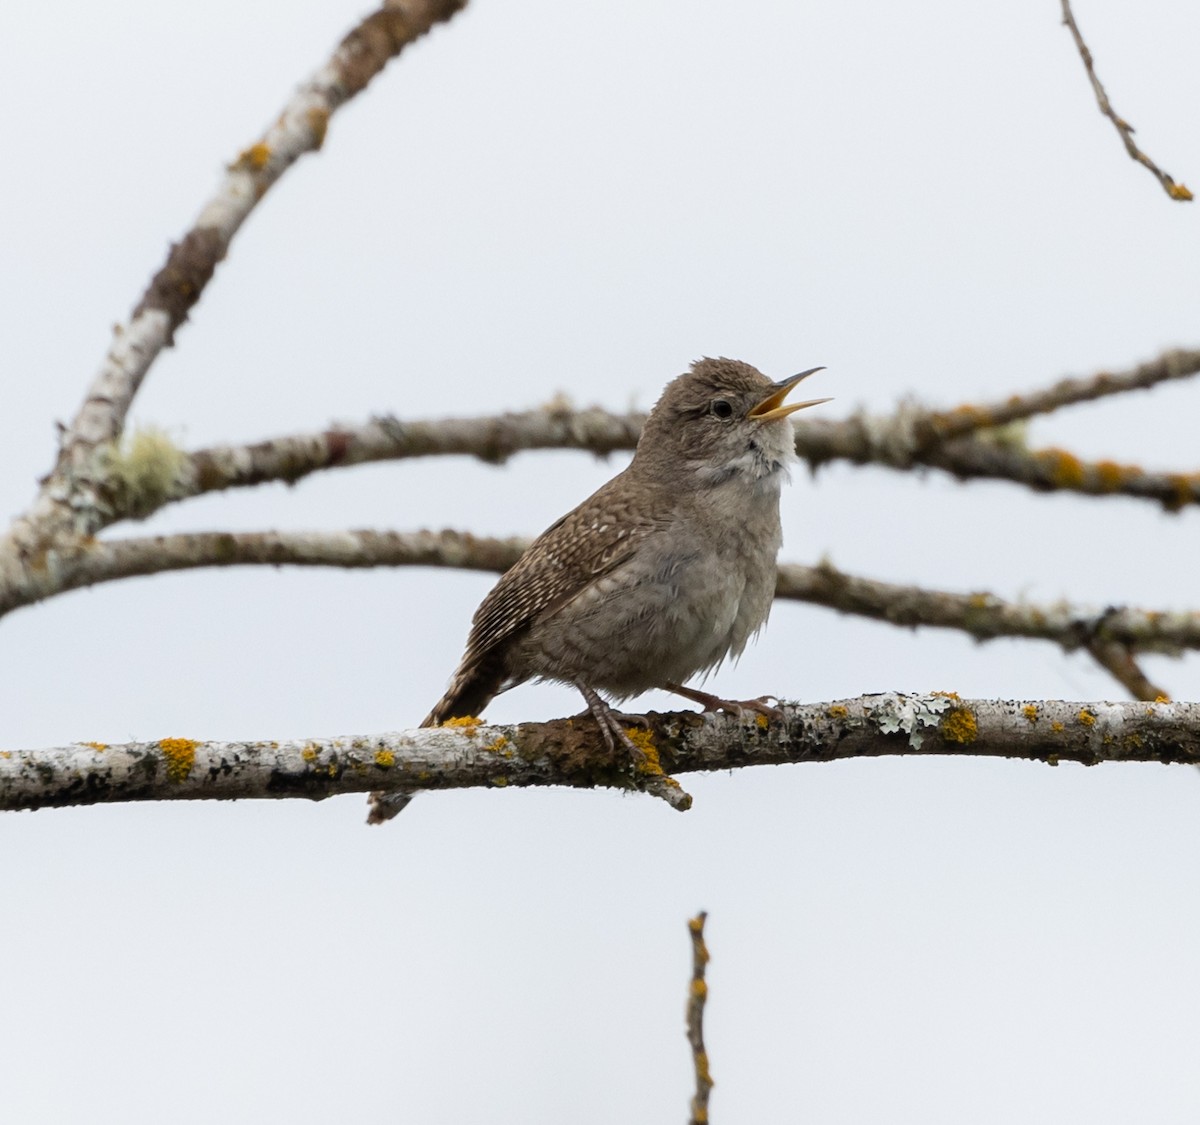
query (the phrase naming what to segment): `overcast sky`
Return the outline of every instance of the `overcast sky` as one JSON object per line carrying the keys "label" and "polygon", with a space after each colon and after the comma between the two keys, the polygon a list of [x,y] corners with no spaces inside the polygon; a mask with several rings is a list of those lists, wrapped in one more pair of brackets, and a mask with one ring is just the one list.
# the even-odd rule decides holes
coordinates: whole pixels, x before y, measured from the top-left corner
{"label": "overcast sky", "polygon": [[[625,1123],[684,1121],[692,1083],[682,1017],[690,960],[685,919],[708,909],[714,1122],[1189,1122],[1200,1116],[1200,771],[1127,765],[1100,768],[910,759],[783,767],[685,779],[696,805],[685,817],[650,799],[554,790],[427,794],[385,829],[366,829],[362,799],[73,809],[0,817],[0,1064],[6,1121],[56,1123],[206,1122]],[[701,354],[744,358],[775,378],[821,363],[826,418],[915,396],[936,405],[991,398],[1198,344],[1197,206],[1171,203],[1099,115],[1057,3],[755,1],[732,5],[475,0],[334,118],[324,150],[294,168],[250,220],[171,351],[156,364],[133,413],[189,446],[303,430],[383,411],[420,418],[533,407],[563,393],[579,404],[649,407],[665,383]],[[25,507],[110,338],[231,161],[366,9],[342,2],[68,3],[0,8],[0,93],[8,109],[0,265],[6,368],[0,444],[0,506],[6,518]],[[427,571],[245,571],[161,576],[70,594],[0,622],[0,746],[141,738],[278,738],[412,727],[444,689],[490,575]],[[785,561],[834,563],[871,577],[1035,599],[1196,608],[1197,514],[837,466],[796,478],[784,495]],[[709,683],[720,694],[827,700],[892,689],[1010,698],[1123,698],[1107,675],[1050,647],[899,631],[795,604],[778,605],[758,645]],[[448,526],[498,534],[537,533],[625,464],[561,453],[522,455],[502,469],[447,459],[357,468],[300,484],[192,500],[133,530]],[[1156,161],[1200,190],[1200,7],[1160,1],[1077,0],[1076,12],[1114,102]],[[1038,420],[1031,441],[1183,471],[1196,468],[1197,387],[1184,383]],[[574,691],[526,686],[488,708],[497,721],[546,718],[579,710]],[[1146,666],[1178,699],[1200,695],[1200,661],[1153,659]]]}

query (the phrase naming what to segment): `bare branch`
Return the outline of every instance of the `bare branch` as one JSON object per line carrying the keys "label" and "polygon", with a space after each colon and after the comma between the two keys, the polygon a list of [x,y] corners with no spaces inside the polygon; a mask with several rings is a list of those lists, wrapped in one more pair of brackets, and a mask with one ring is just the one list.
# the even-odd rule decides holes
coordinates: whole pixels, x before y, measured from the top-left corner
{"label": "bare branch", "polygon": [[1086,646],[1096,662],[1126,688],[1134,699],[1145,701],[1164,701],[1168,699],[1168,694],[1148,679],[1128,647],[1116,643],[1094,640]]}
{"label": "bare branch", "polygon": [[943,442],[973,434],[980,430],[1004,426],[1039,415],[1048,414],[1061,408],[1139,389],[1148,389],[1163,382],[1189,377],[1200,372],[1200,350],[1175,349],[1121,373],[1100,372],[1084,378],[1066,378],[1045,389],[1010,397],[990,404],[964,404],[949,411],[930,411],[914,423],[918,443],[926,445],[934,441]]}
{"label": "bare branch", "polygon": [[[1200,350],[1175,350],[1126,371],[1063,380],[1049,388],[990,404],[966,405],[942,412],[904,403],[891,415],[869,415],[861,411],[844,420],[806,419],[795,426],[797,454],[814,468],[836,459],[906,469],[921,465],[939,468],[962,479],[993,478],[1012,480],[1038,490],[1068,490],[1093,495],[1125,495],[1156,501],[1171,510],[1200,501],[1200,474],[1157,473],[1109,461],[1087,462],[1059,449],[1032,451],[1020,444],[974,435],[1064,407],[1200,373]],[[635,448],[646,414],[638,412],[612,413],[597,407],[576,410],[560,400],[536,410],[495,416],[406,422],[387,415],[360,424],[342,423],[324,431],[278,437],[249,445],[224,445],[196,451],[187,457],[169,500],[179,500],[208,492],[275,481],[294,482],[318,470],[377,461],[433,455],[467,455],[498,464],[520,450],[580,448],[601,455]]]}
{"label": "bare branch", "polygon": [[205,203],[195,224],[171,249],[166,262],[154,277],[126,325],[117,328],[111,348],[76,417],[63,435],[60,463],[75,461],[120,435],[130,405],[151,365],[196,303],[240,227],[262,197],[299,157],[321,147],[331,115],[369,83],[403,48],[461,9],[467,0],[393,0],[361,21],[341,42],[328,61],[287,101],[274,124],[230,165],[215,194]]}
{"label": "bare branch", "polygon": [[1098,611],[1063,602],[1053,603],[1008,602],[988,592],[959,593],[891,583],[849,575],[826,561],[814,567],[780,565],[775,596],[795,599],[901,626],[928,626],[961,630],[982,641],[1002,637],[1021,637],[1051,641],[1070,651],[1097,643],[1115,644],[1139,650],[1177,654],[1180,650],[1200,648],[1200,613],[1151,611],[1134,607],[1109,607]]}
{"label": "bare branch", "polygon": [[686,1012],[687,1038],[692,1051],[696,1092],[691,1102],[689,1125],[705,1125],[709,1121],[708,1100],[713,1084],[703,1037],[703,1019],[708,990],[705,977],[709,955],[703,934],[707,913],[702,911],[688,922],[692,948],[693,969]]}
{"label": "bare branch", "polygon": [[320,432],[283,436],[248,445],[222,445],[199,450],[190,455],[174,500],[213,491],[277,481],[292,483],[318,470],[372,462],[432,455],[469,455],[498,465],[518,451],[538,449],[585,449],[600,455],[635,448],[646,415],[641,413],[614,414],[596,407],[574,410],[560,400],[540,409],[491,417],[404,421],[391,416],[373,417],[363,424],[340,424]]}
{"label": "bare branch", "polygon": [[1191,201],[1194,195],[1183,183],[1178,183],[1143,152],[1133,139],[1134,128],[1115,112],[1095,71],[1092,55],[1084,40],[1074,17],[1069,0],[1062,0],[1063,22],[1070,30],[1092,86],[1101,113],[1112,122],[1131,158],[1144,166],[1153,174],[1170,198],[1177,201]]}
{"label": "bare branch", "polygon": [[[144,800],[323,797],[389,788],[438,790],[562,785],[586,788],[643,789],[643,782],[627,759],[613,762],[592,719],[583,717],[542,723],[488,726],[469,720],[446,726],[375,735],[280,742],[204,742],[183,738],[118,745],[80,744],[44,750],[0,751],[0,811]],[[1200,704],[966,700],[949,694],[903,695],[889,693],[833,702],[786,706],[779,722],[685,712],[648,715],[646,729],[667,774],[878,756],[932,755],[1004,757],[1043,761],[1200,763]]]}
{"label": "bare branch", "polygon": [[[127,539],[97,540],[51,552],[23,585],[0,588],[0,615],[67,590],[154,573],[219,566],[258,565],[332,566],[348,568],[431,566],[502,573],[518,559],[531,540],[520,537],[494,539],[451,530],[403,532],[349,530],[338,532],[202,532]],[[1175,653],[1200,647],[1200,613],[1155,611],[1132,607],[1087,608],[1066,602],[1050,603],[1010,602],[986,592],[959,593],[880,581],[848,574],[826,560],[816,566],[780,565],[775,597],[802,601],[900,626],[949,628],[964,632],[982,641],[1006,636],[1050,641],[1069,651],[1086,648],[1138,698],[1156,698],[1162,692],[1129,670],[1133,652]]]}

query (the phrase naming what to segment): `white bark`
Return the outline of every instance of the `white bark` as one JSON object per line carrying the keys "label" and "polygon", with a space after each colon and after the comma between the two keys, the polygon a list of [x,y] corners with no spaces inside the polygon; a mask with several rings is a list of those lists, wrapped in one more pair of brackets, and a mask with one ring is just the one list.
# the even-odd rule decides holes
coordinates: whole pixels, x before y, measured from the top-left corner
{"label": "white bark", "polygon": [[0,752],[0,810],[10,810],[146,800],[323,797],[383,789],[446,789],[560,785],[645,790],[659,787],[665,774],[888,755],[992,756],[1094,765],[1103,762],[1200,763],[1200,704],[966,700],[949,694],[905,695],[889,693],[832,702],[784,705],[780,721],[681,712],[648,715],[646,729],[632,728],[651,761],[641,767],[610,757],[590,717],[494,727],[466,719],[442,728],[281,742],[210,742],[177,738],[118,745],[78,744],[48,749]]}

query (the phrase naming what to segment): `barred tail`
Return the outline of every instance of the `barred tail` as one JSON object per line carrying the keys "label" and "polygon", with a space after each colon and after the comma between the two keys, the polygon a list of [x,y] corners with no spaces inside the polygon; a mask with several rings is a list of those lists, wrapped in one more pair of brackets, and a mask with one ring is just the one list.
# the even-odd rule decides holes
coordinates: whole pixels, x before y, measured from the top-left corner
{"label": "barred tail", "polygon": [[480,714],[500,690],[506,675],[502,660],[494,658],[464,664],[460,667],[445,694],[421,723],[422,727],[436,726],[454,718],[474,717]]}

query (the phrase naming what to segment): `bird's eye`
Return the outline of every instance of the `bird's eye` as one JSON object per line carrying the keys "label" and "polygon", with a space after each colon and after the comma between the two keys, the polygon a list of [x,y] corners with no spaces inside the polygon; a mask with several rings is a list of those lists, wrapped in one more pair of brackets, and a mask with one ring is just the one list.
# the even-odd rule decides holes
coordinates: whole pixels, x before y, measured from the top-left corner
{"label": "bird's eye", "polygon": [[716,399],[711,402],[710,407],[710,412],[719,419],[727,419],[731,417],[733,413],[733,407],[727,400],[721,399]]}

